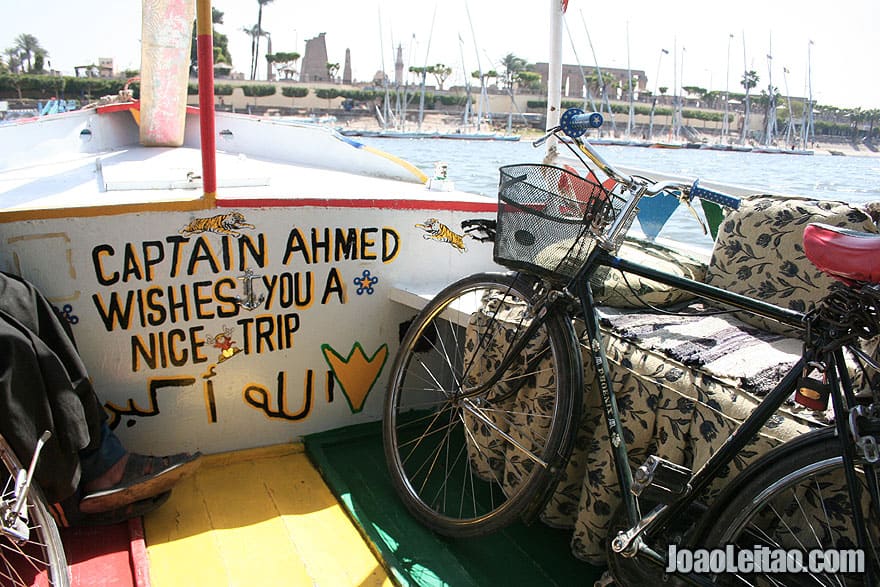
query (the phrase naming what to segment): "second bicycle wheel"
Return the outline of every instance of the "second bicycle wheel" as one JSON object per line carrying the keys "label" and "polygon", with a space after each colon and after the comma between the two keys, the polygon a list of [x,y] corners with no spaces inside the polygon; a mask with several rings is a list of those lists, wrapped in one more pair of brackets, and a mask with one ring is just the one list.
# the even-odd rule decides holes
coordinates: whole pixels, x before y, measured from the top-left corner
{"label": "second bicycle wheel", "polygon": [[[830,428],[803,439],[801,448],[775,453],[783,456],[771,460],[736,491],[736,495],[729,500],[719,498],[720,511],[710,511],[711,526],[701,547],[718,549],[733,545],[738,569],[719,573],[716,578],[719,585],[816,585],[869,587],[880,582],[880,514],[868,495],[869,473],[878,482],[877,464],[870,468],[862,460],[856,463],[855,475],[861,488],[860,508],[864,518],[868,547],[860,552],[854,521],[853,505],[847,490],[840,443]],[[748,555],[745,568],[741,551]],[[868,580],[868,569],[873,575],[873,583]]]}
{"label": "second bicycle wheel", "polygon": [[[570,429],[581,405],[581,373],[580,356],[571,323],[562,313],[551,312],[526,341],[522,334],[531,321],[535,293],[530,278],[506,274],[478,274],[460,280],[440,292],[414,319],[401,343],[391,375],[385,403],[383,434],[386,458],[393,484],[409,511],[422,523],[441,534],[458,537],[484,535],[512,523],[544,492],[570,448]],[[499,367],[510,356],[506,372],[496,375]]]}
{"label": "second bicycle wheel", "polygon": [[15,483],[22,469],[20,462],[4,439],[0,435],[0,491],[0,514],[3,518],[3,529],[0,533],[0,586],[15,586],[48,585],[54,587],[66,587],[69,583],[68,571],[64,549],[54,520],[46,508],[45,501],[38,487],[32,484],[27,494],[21,514],[17,517],[12,511],[17,493]]}

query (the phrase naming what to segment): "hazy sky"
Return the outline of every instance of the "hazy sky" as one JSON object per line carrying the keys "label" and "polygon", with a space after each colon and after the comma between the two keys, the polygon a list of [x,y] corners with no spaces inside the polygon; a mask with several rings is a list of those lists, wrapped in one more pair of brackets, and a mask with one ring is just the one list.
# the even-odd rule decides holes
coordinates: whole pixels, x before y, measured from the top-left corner
{"label": "hazy sky", "polygon": [[[810,61],[813,97],[821,104],[845,107],[880,108],[880,50],[876,41],[880,25],[880,3],[876,0],[843,0],[817,5],[805,2],[741,0],[737,2],[630,0],[605,3],[569,0],[563,46],[564,63],[594,65],[644,70],[651,90],[657,87],[694,86],[723,91],[729,81],[729,91],[740,93],[743,70],[755,70],[760,77],[759,89],[767,89],[768,73],[781,94],[807,96],[807,72]],[[273,50],[304,53],[305,41],[325,32],[329,60],[340,64],[340,75],[347,47],[351,52],[354,79],[367,81],[383,66],[392,74],[396,46],[402,45],[406,66],[442,63],[456,70],[447,84],[461,83],[462,59],[465,72],[479,68],[501,70],[500,61],[509,52],[531,63],[549,60],[549,0],[314,0],[308,1],[274,0],[263,9],[263,28],[271,33]],[[48,52],[52,68],[72,74],[74,66],[96,62],[99,57],[114,57],[117,70],[140,67],[141,3],[135,0],[42,0],[38,3],[1,0],[0,49],[10,47],[19,33],[33,34]],[[257,0],[213,0],[213,7],[224,12],[224,24],[217,28],[228,36],[235,70],[249,71],[250,39],[241,29],[257,24]],[[260,77],[265,78],[265,60],[261,60]]]}

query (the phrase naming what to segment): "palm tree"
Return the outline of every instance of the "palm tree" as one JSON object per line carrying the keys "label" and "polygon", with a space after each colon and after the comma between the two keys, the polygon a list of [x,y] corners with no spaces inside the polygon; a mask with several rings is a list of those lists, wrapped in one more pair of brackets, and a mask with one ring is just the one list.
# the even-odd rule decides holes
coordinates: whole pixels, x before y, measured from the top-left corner
{"label": "palm tree", "polygon": [[745,72],[740,83],[745,89],[745,109],[743,127],[740,142],[743,143],[748,135],[749,118],[750,110],[750,99],[749,94],[751,89],[757,87],[759,80],[758,74],[753,69]]}
{"label": "palm tree", "polygon": [[20,51],[17,47],[11,47],[4,50],[6,57],[6,63],[11,74],[12,73],[17,73],[21,69],[22,63]]}
{"label": "palm tree", "polygon": [[37,38],[29,34],[20,34],[15,40],[15,46],[19,51],[19,56],[22,62],[27,64],[26,71],[31,72],[33,69],[32,60],[41,54],[44,58],[48,56],[48,52],[42,48]]}
{"label": "palm tree", "polygon": [[250,76],[251,81],[255,79],[255,62],[257,47],[257,40],[260,35],[259,25],[255,25],[249,28],[244,27],[240,30],[251,37],[251,53]]}
{"label": "palm tree", "polygon": [[505,69],[503,76],[502,81],[506,88],[512,88],[516,77],[519,72],[525,69],[527,64],[526,60],[509,53],[504,57],[502,58],[501,63]]}
{"label": "palm tree", "polygon": [[258,13],[258,17],[256,27],[256,33],[254,37],[252,58],[251,80],[255,80],[259,57],[258,59],[259,52],[260,38],[265,33],[262,29],[262,16],[263,6],[274,1],[272,0],[257,0],[259,6]]}

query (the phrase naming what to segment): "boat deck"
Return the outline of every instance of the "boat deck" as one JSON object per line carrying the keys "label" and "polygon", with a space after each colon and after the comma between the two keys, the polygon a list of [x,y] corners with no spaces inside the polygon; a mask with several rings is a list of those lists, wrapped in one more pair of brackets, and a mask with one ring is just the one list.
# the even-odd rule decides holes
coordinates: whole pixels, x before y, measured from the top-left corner
{"label": "boat deck", "polygon": [[393,584],[382,566],[309,460],[301,444],[287,444],[207,456],[198,472],[178,485],[167,503],[143,518],[151,587],[243,585],[301,586],[376,586]]}

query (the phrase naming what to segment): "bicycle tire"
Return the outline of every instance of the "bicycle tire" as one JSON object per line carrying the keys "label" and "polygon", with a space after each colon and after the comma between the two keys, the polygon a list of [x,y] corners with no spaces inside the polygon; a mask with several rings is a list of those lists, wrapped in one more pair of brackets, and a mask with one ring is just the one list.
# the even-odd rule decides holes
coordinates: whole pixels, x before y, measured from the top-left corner
{"label": "bicycle tire", "polygon": [[[54,519],[49,512],[41,489],[33,482],[28,491],[25,510],[27,514],[28,539],[20,541],[0,531],[0,584],[17,587],[48,583],[52,587],[69,587],[69,573],[64,548]],[[14,490],[15,479],[23,468],[19,460],[4,438],[0,434],[0,458],[4,466],[0,470],[0,486],[3,490],[2,497],[2,514],[5,515],[7,501]]]}
{"label": "bicycle tire", "polygon": [[[800,551],[804,565],[809,565],[808,551],[816,549],[855,549],[857,544],[852,516],[852,506],[843,479],[842,447],[831,428],[811,433],[792,450],[782,446],[768,453],[758,469],[746,478],[729,500],[720,498],[705,518],[711,521],[704,539],[695,542],[705,549],[722,548],[729,545],[755,551],[757,547]],[[717,582],[722,585],[814,585],[861,586],[867,584],[864,573],[802,572],[789,574],[742,572],[717,574]],[[872,546],[864,554],[864,567],[873,569],[875,583],[880,577],[880,517],[876,508],[879,504],[869,505],[866,489],[866,472],[862,462],[857,462],[857,474],[862,486],[861,507]],[[876,480],[878,474],[876,465],[873,474]]]}
{"label": "bicycle tire", "polygon": [[[477,366],[497,367],[515,336],[528,322],[523,311],[535,303],[531,279],[513,274],[482,273],[467,277],[445,288],[416,316],[403,338],[392,370],[384,406],[383,436],[385,455],[393,485],[411,515],[433,531],[451,537],[481,536],[496,531],[539,507],[571,451],[574,424],[579,415],[582,396],[571,392],[583,379],[579,350],[570,319],[553,311],[518,359],[517,364],[492,388],[474,397],[464,397],[461,389],[489,379]],[[489,301],[482,311],[471,314],[478,301]]]}

